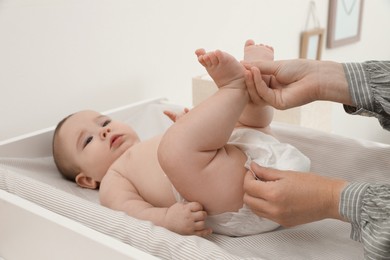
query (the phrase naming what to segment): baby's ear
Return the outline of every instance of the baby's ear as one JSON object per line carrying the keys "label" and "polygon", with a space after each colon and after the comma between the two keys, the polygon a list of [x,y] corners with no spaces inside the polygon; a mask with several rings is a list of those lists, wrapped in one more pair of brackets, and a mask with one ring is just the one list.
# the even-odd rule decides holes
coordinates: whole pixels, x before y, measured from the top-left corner
{"label": "baby's ear", "polygon": [[82,172],[78,174],[75,179],[77,184],[82,187],[85,188],[92,189],[96,189],[99,187],[99,183],[90,177],[87,176]]}

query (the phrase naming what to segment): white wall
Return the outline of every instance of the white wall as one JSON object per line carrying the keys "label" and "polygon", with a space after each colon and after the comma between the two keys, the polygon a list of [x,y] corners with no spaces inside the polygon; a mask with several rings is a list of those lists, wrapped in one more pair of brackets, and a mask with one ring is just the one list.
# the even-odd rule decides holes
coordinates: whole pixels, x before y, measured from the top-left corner
{"label": "white wall", "polygon": [[[358,43],[347,45],[333,49],[325,49],[323,55],[323,59],[333,60],[342,62],[349,61],[354,61],[359,62],[367,60],[390,60],[390,35],[387,28],[390,28],[390,1],[386,0],[365,0],[364,7],[361,39]],[[333,104],[332,127],[334,133],[357,138],[361,138],[386,143],[390,143],[390,132],[383,130],[376,119],[359,116],[352,116],[345,113],[341,105]]]}
{"label": "white wall", "polygon": [[[193,54],[196,48],[221,49],[228,51],[239,58],[242,54],[242,45],[247,38],[273,45],[276,51],[276,59],[298,58],[300,33],[304,29],[310,0],[291,1],[287,0],[200,0],[192,1],[170,0],[16,0],[0,0],[0,106],[2,113],[0,129],[0,141],[18,135],[56,124],[63,116],[80,109],[91,108],[101,111],[142,99],[165,95],[173,102],[185,105],[191,105],[191,77],[205,73]],[[390,24],[390,2],[386,0],[365,1],[362,37],[361,42],[334,49],[323,49],[323,58],[341,61],[360,61],[368,59],[390,59],[390,36],[386,31]],[[327,26],[328,1],[316,0],[317,11],[322,27]],[[335,133],[345,127],[335,112]],[[353,117],[342,114],[349,119]]]}

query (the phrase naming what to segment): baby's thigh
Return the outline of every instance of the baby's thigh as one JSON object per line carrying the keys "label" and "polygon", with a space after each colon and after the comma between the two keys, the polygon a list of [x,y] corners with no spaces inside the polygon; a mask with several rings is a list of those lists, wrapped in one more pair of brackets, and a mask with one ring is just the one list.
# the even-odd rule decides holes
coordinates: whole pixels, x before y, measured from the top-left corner
{"label": "baby's thigh", "polygon": [[216,214],[228,211],[236,211],[242,207],[243,203],[243,186],[246,170],[244,166],[247,157],[238,148],[232,149],[228,147],[225,151],[218,152],[210,162],[204,167],[195,171],[188,169],[187,174],[183,175],[182,185],[174,184],[176,188],[185,199],[189,201],[195,201],[201,203],[209,213]]}

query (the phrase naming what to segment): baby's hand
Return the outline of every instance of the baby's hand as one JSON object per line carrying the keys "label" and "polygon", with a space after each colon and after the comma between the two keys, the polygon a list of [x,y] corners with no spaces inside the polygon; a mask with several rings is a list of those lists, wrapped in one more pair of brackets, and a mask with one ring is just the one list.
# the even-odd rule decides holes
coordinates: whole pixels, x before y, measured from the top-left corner
{"label": "baby's hand", "polygon": [[178,122],[176,121],[190,111],[189,110],[188,108],[184,108],[182,112],[178,113],[176,113],[172,111],[165,110],[163,113],[170,118],[173,122]]}
{"label": "baby's hand", "polygon": [[178,202],[168,208],[165,218],[165,226],[170,230],[182,235],[197,235],[202,237],[208,235],[212,233],[212,229],[205,227],[205,221],[207,214],[200,203],[194,202],[184,203]]}

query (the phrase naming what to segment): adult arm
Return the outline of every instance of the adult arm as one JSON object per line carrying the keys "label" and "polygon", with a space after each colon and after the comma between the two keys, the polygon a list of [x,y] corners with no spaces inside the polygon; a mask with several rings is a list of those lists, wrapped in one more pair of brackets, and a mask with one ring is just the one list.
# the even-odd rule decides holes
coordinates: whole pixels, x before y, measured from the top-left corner
{"label": "adult arm", "polygon": [[254,85],[258,93],[250,92],[251,99],[262,98],[271,105],[279,109],[286,109],[306,104],[318,100],[324,100],[331,101],[343,104],[346,112],[352,114],[356,114],[376,117],[385,129],[390,129],[390,61],[369,61],[361,63],[340,63],[328,61],[318,61],[298,59],[272,62],[268,61],[246,63],[245,66],[250,69],[250,76],[246,77],[246,85]]}
{"label": "adult arm", "polygon": [[327,218],[331,218],[343,220],[343,217],[339,213],[339,207],[340,195],[347,182],[343,180],[335,179],[318,175],[319,174],[279,170],[262,167],[252,162],[251,168],[259,180],[255,179],[252,173],[248,172],[245,178],[244,187],[245,191],[244,202],[258,215],[270,219],[286,227],[294,226]]}
{"label": "adult arm", "polygon": [[362,243],[364,248],[365,257],[368,259],[389,259],[390,255],[390,184],[385,184],[351,183],[342,190],[340,201],[340,214],[346,221],[350,222],[352,227],[351,234],[351,238]]}
{"label": "adult arm", "polygon": [[306,104],[318,100],[326,100],[345,104],[349,105],[353,105],[351,97],[349,92],[347,79],[341,63],[326,61],[318,61],[298,59],[294,60],[289,60],[270,62],[272,61],[265,61],[249,63],[244,63],[251,75],[245,78],[247,86],[254,85],[258,93],[249,92],[252,100],[256,94],[268,103],[278,109],[286,109]]}
{"label": "adult arm", "polygon": [[[264,215],[265,194],[259,194],[258,185],[270,182],[269,186],[274,186],[273,190],[281,189],[287,183],[301,182],[308,185],[299,185],[300,189],[290,185],[290,189],[284,196],[273,195],[270,205],[274,215],[268,213],[268,217],[282,224],[289,226],[305,223],[329,217],[340,219],[350,222],[352,226],[351,238],[363,243],[366,257],[370,259],[379,259],[390,256],[390,185],[377,185],[365,183],[349,183],[342,187],[335,188],[333,194],[324,192],[322,197],[315,197],[315,191],[311,191],[310,187],[317,185],[322,188],[337,187],[337,181],[319,176],[315,177],[310,174],[303,173],[297,177],[295,172],[290,176],[284,175],[284,181],[274,180],[266,175],[264,169],[254,168],[255,172],[266,182],[253,182],[249,173],[245,181],[246,193],[246,202],[251,203],[259,215]],[[306,61],[296,60],[270,64],[259,64],[262,73],[272,75],[270,82],[265,82],[257,68],[251,68],[254,83],[260,96],[268,98],[269,102],[287,108],[321,99],[343,103],[347,113],[375,116],[384,128],[389,130],[390,93],[390,61],[370,61],[362,63],[347,63],[341,64],[344,71],[340,71],[340,64],[330,62]],[[305,201],[305,203],[292,203],[290,207],[281,208],[284,197],[291,197],[298,201]],[[327,77],[316,81],[315,79],[326,66],[328,72]],[[287,74],[283,68],[289,68],[298,75]],[[311,209],[316,209],[311,218],[305,216]],[[334,205],[339,205],[338,214],[334,214],[335,210]],[[275,174],[283,174],[283,171],[271,170]],[[291,67],[291,65],[301,65],[301,69]],[[291,85],[287,78],[291,77]],[[327,201],[333,201],[333,203],[323,203]],[[330,91],[324,91],[327,86]],[[305,198],[309,193],[311,198]],[[315,68],[321,64],[322,68]],[[336,97],[339,92],[341,97]],[[295,216],[288,214],[293,212]],[[339,193],[340,197],[334,196]],[[300,69],[301,73],[296,72]]]}
{"label": "adult arm", "polygon": [[374,116],[378,119],[383,128],[390,130],[390,61],[369,61],[362,63],[344,63],[343,65],[351,96],[353,106],[344,105],[344,108],[347,113],[368,116]]}
{"label": "adult arm", "polygon": [[322,176],[312,173],[302,173],[290,171],[281,171],[262,167],[252,163],[251,168],[260,180],[256,180],[249,171],[246,176],[244,186],[246,193],[244,197],[245,203],[258,215],[272,220],[284,226],[289,227],[329,218],[343,220],[351,223],[351,238],[363,244],[366,259],[385,259],[390,256],[390,184],[349,183],[343,180]]}

